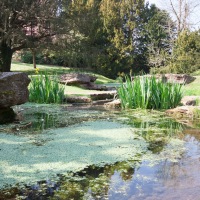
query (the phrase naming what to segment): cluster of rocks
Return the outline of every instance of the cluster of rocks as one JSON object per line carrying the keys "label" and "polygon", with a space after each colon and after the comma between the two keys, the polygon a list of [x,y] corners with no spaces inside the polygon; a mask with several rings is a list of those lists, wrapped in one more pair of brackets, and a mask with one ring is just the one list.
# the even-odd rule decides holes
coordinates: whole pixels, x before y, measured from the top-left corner
{"label": "cluster of rocks", "polygon": [[174,118],[178,119],[189,118],[191,120],[192,120],[197,117],[199,118],[200,112],[200,106],[179,106],[177,107],[172,109],[166,110],[166,114]]}
{"label": "cluster of rocks", "polygon": [[[174,83],[183,84],[188,84],[194,81],[196,78],[192,76],[185,74],[157,74],[155,75],[144,75],[144,77],[150,77],[154,76],[157,80],[162,80],[164,82]],[[132,79],[133,81],[135,77],[132,77]]]}
{"label": "cluster of rocks", "polygon": [[200,96],[184,96],[181,101],[181,105],[175,108],[166,110],[166,114],[177,119],[186,118],[190,118],[192,121],[192,119],[198,117],[199,119],[200,111]]}
{"label": "cluster of rocks", "polygon": [[[67,85],[77,86],[85,88],[91,90],[99,90],[102,92],[92,94],[88,97],[78,96],[70,96],[65,100],[69,103],[81,103],[85,104],[86,103],[95,105],[97,100],[99,105],[104,103],[105,107],[109,107],[113,108],[120,107],[120,101],[118,100],[112,100],[116,98],[117,91],[116,93],[116,88],[111,87],[101,86],[95,84],[97,77],[90,75],[86,74],[73,73],[69,74],[63,74],[60,78],[60,82]],[[188,84],[195,80],[195,79],[196,78],[186,74],[158,74],[153,76],[158,80],[162,80],[164,82],[175,83],[184,84]],[[188,100],[184,98],[182,101],[183,106],[184,105],[193,105],[196,101],[196,97],[191,98]],[[143,75],[146,77],[152,77],[152,75]],[[135,77],[132,77],[133,81]]]}
{"label": "cluster of rocks", "polygon": [[[15,114],[11,107],[15,105],[19,105],[24,103],[28,101],[29,94],[28,90],[28,86],[30,82],[27,74],[18,72],[2,72],[0,75],[0,123],[5,123],[12,120],[15,116]],[[66,102],[71,103],[76,103],[91,104],[93,105],[98,104],[102,104],[106,107],[111,108],[120,108],[120,100],[114,100],[117,94],[116,88],[103,86],[95,84],[97,77],[88,74],[72,73],[70,74],[64,74],[60,76],[60,83],[72,86],[77,86],[85,88],[91,90],[99,90],[99,92],[96,92],[87,97],[79,96],[74,96],[67,97]],[[164,75],[155,75],[156,78],[162,80],[166,82],[170,82],[182,84],[186,84],[190,83],[195,80],[195,77],[190,76],[185,74],[166,74]],[[187,116],[191,116],[191,108],[185,107],[179,107],[177,108],[169,110],[165,112],[170,115],[174,115],[174,113],[178,113],[182,116],[184,112]],[[200,97],[194,96],[184,97],[181,102],[183,106],[194,106],[198,102],[200,102]],[[151,75],[146,75],[146,77],[151,77]]]}
{"label": "cluster of rocks", "polygon": [[192,76],[185,74],[165,74],[163,75],[159,75],[161,76],[163,81],[172,83],[187,84],[188,84],[194,81],[196,78]]}
{"label": "cluster of rocks", "polygon": [[5,123],[11,121],[12,121],[15,116],[15,112],[10,108],[15,105],[19,105],[24,103],[28,101],[29,94],[28,90],[28,86],[30,82],[30,79],[29,79],[27,74],[18,72],[3,72],[1,73],[0,74],[0,123]]}
{"label": "cluster of rocks", "polygon": [[70,96],[66,98],[66,102],[70,103],[79,104],[81,103],[86,104],[93,104],[93,105],[97,104],[97,100],[98,102],[98,104],[102,104],[107,103],[113,100],[116,95],[116,88],[112,87],[108,87],[101,85],[94,84],[97,78],[98,77],[87,74],[73,73],[69,73],[71,74],[64,74],[60,76],[60,83],[71,86],[76,86],[84,88],[90,90],[95,90],[100,91],[89,95],[88,97],[78,96]]}

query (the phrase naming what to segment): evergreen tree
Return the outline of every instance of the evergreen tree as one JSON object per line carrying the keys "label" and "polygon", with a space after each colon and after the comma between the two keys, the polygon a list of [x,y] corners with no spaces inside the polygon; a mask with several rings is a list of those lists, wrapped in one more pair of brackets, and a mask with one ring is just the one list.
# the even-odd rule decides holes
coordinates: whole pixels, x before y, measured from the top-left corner
{"label": "evergreen tree", "polygon": [[189,31],[182,31],[179,35],[174,44],[172,55],[172,60],[170,61],[169,68],[171,72],[178,73],[189,73],[193,72],[198,69],[200,69],[200,32],[198,31],[191,32]]}
{"label": "evergreen tree", "polygon": [[115,0],[102,0],[101,5],[101,11],[103,19],[104,25],[104,32],[108,34],[109,45],[107,49],[108,55],[110,61],[110,65],[112,73],[123,72],[127,72],[131,70],[136,71],[141,70],[134,64],[137,63],[137,42],[138,34],[136,30],[139,25],[139,21],[140,15],[144,6],[144,0],[121,0],[123,1]]}

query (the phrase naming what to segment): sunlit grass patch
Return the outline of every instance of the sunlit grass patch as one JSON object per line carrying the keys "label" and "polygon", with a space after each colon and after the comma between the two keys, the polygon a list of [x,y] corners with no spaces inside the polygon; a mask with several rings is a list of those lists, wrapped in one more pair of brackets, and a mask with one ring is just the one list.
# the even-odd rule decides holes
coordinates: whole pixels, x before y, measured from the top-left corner
{"label": "sunlit grass patch", "polygon": [[195,76],[196,79],[191,83],[184,86],[183,89],[183,95],[186,96],[200,96],[200,76]]}
{"label": "sunlit grass patch", "polygon": [[[66,67],[58,66],[42,65],[38,64],[37,67],[38,68],[40,73],[45,73],[49,75],[55,75],[55,74],[59,75],[67,73],[85,73],[93,75],[97,77],[96,84],[100,84],[115,83],[116,81],[112,79],[110,79],[102,75],[94,73],[94,72],[89,71],[85,69],[72,68]],[[24,72],[28,74],[29,75],[33,75],[35,74],[35,70],[33,66],[33,64],[22,63],[18,62],[13,62],[11,66],[11,71],[15,71]]]}

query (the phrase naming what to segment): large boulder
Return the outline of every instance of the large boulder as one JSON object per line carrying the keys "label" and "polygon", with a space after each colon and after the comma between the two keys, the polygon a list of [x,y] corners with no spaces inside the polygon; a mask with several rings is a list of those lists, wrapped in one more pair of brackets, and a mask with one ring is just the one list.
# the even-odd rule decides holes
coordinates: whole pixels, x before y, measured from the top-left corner
{"label": "large boulder", "polygon": [[97,77],[86,74],[75,73],[71,73],[69,74],[64,74],[60,76],[60,83],[66,84],[69,85],[76,85],[85,84],[93,82],[97,79]]}
{"label": "large boulder", "polygon": [[95,84],[95,82],[97,78],[96,76],[89,75],[87,74],[75,73],[72,73],[68,74],[64,74],[60,76],[60,83],[65,84],[71,86],[77,86],[82,87],[89,90],[93,90],[106,91],[110,89],[105,86]]}
{"label": "large boulder", "polygon": [[29,94],[28,89],[28,84],[30,83],[30,79],[29,79],[27,74],[19,72],[4,72],[0,73],[0,108],[8,108],[15,105],[19,105],[24,103],[28,101]]}

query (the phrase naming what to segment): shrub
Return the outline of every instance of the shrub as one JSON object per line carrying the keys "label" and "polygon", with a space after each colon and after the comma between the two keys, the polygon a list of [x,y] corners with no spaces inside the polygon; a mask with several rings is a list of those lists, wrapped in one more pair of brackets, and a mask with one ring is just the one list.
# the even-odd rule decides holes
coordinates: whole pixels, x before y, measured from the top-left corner
{"label": "shrub", "polygon": [[[36,56],[36,63],[39,64],[45,64],[54,65],[63,66],[64,62],[63,58],[60,56],[54,56],[54,54],[47,54],[41,53],[37,53]],[[33,62],[33,56],[31,52],[29,51],[23,51],[21,54],[21,62],[26,63],[32,64]]]}
{"label": "shrub", "polygon": [[31,53],[32,52],[27,51],[23,51],[21,54],[21,62],[26,63],[32,64],[33,62],[33,57]]}
{"label": "shrub", "polygon": [[45,75],[39,74],[41,75],[36,75],[31,77],[31,82],[29,88],[29,101],[37,103],[62,103],[64,98],[64,86],[60,85],[57,80],[57,76],[52,79],[46,74]]}
{"label": "shrub", "polygon": [[134,81],[131,81],[129,77],[125,76],[125,83],[122,82],[121,85],[118,90],[118,95],[121,101],[122,108],[129,108],[134,109],[138,108],[147,109],[167,109],[176,107],[180,102],[182,98],[181,84],[169,83],[163,83],[162,80],[156,80],[155,76],[151,77],[145,77],[143,76],[134,78]]}

